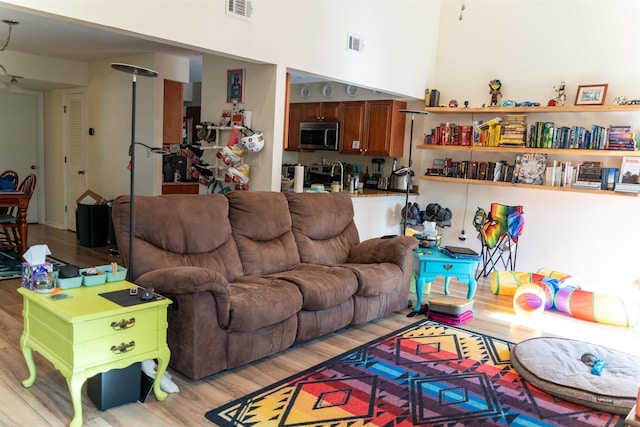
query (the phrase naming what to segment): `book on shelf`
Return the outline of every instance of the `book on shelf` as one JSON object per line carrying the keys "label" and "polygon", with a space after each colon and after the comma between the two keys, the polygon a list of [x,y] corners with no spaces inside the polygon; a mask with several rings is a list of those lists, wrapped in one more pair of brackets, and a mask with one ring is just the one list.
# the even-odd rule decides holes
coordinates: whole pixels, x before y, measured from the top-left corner
{"label": "book on shelf", "polygon": [[613,190],[616,184],[619,180],[619,175],[620,171],[618,168],[608,167],[606,168],[602,168],[602,172],[601,189],[604,190]]}
{"label": "book on shelf", "polygon": [[542,185],[546,169],[547,158],[547,154],[543,153],[523,153],[520,159],[519,170],[518,169],[517,182],[520,183]]}
{"label": "book on shelf", "polygon": [[620,169],[619,181],[615,184],[614,191],[619,192],[627,192],[640,193],[640,157],[625,156],[623,157]]}
{"label": "book on shelf", "polygon": [[623,157],[620,169],[620,174],[619,183],[625,183],[640,184],[640,157],[626,156]]}
{"label": "book on shelf", "polygon": [[577,180],[584,182],[595,182],[600,183],[602,178],[602,171],[601,162],[597,161],[585,161],[577,166]]}

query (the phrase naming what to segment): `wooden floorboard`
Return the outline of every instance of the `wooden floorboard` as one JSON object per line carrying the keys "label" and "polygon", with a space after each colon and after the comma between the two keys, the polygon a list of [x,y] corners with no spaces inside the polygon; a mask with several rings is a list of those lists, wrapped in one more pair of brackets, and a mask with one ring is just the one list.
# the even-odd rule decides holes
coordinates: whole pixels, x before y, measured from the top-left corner
{"label": "wooden floorboard", "polygon": [[[355,327],[347,328],[319,339],[297,345],[277,355],[197,381],[190,381],[175,371],[169,370],[181,392],[169,395],[165,402],[159,402],[152,396],[144,403],[133,403],[103,411],[98,410],[83,391],[84,426],[212,426],[204,417],[204,413],[233,399],[257,390],[374,339],[417,321],[420,317],[407,318],[408,309],[388,317]],[[51,364],[38,354],[34,355],[37,372],[36,383],[30,388],[23,388],[21,382],[29,374],[18,344],[22,329],[22,300],[15,290],[19,285],[18,280],[0,281],[0,394],[2,401],[0,408],[0,426],[63,426],[68,424],[72,416],[72,407],[64,378]],[[515,342],[538,336],[560,336],[589,341],[639,355],[639,329],[605,325],[574,319],[565,314],[549,311],[534,319],[519,317],[514,314],[511,297],[492,295],[487,280],[481,280],[474,300],[475,319],[463,325],[463,328]],[[53,256],[63,261],[82,267],[108,264],[114,260],[107,247],[87,248],[79,246],[75,233],[41,225],[31,225],[29,231],[29,245],[48,244]],[[461,297],[466,296],[466,287],[453,280],[450,287],[453,295]],[[443,285],[440,279],[432,285],[432,295],[443,295]]]}

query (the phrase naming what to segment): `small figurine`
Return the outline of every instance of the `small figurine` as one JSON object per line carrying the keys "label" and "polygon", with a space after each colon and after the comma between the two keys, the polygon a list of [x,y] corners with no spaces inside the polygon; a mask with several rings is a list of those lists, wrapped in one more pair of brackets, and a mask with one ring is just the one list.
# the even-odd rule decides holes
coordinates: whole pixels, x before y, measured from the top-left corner
{"label": "small figurine", "polygon": [[498,104],[498,99],[501,95],[501,83],[499,79],[495,79],[490,81],[489,85],[490,89],[491,99],[490,106],[497,106]]}
{"label": "small figurine", "polygon": [[627,105],[628,101],[628,98],[625,96],[619,96],[614,99],[614,104],[619,105]]}
{"label": "small figurine", "polygon": [[464,107],[467,108],[468,108],[469,104],[469,102],[470,101],[466,100],[464,102]]}
{"label": "small figurine", "polygon": [[458,101],[454,99],[451,99],[449,102],[449,107],[452,108],[457,108],[458,106]]}
{"label": "small figurine", "polygon": [[565,106],[566,98],[566,86],[565,81],[561,81],[561,82],[557,89],[554,85],[554,89],[557,95],[556,96],[555,101],[556,101],[555,105],[564,106]]}

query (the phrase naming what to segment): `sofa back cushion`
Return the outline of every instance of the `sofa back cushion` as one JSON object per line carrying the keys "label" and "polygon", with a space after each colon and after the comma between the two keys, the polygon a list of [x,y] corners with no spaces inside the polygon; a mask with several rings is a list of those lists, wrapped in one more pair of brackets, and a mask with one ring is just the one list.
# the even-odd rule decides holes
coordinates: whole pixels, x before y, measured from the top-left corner
{"label": "sofa back cushion", "polygon": [[[233,239],[228,214],[229,210],[227,197],[219,194],[199,195],[180,195],[159,196],[135,196],[134,214],[135,218],[134,233],[134,279],[146,272],[166,267],[185,266],[196,266],[218,271],[230,282],[243,275],[237,247]],[[129,196],[120,196],[113,203],[113,223],[119,250],[125,265],[128,261],[129,245],[129,217],[130,201]]]}
{"label": "sofa back cushion", "polygon": [[239,191],[226,194],[229,201],[229,215],[233,236],[236,242],[245,275],[254,276],[260,276],[288,270],[300,262],[298,250],[291,228],[291,219],[286,198],[282,193],[262,191],[248,192]]}
{"label": "sofa back cushion", "polygon": [[346,263],[351,247],[359,243],[359,235],[353,219],[354,213],[351,197],[348,193],[286,193],[292,222],[292,227],[300,255],[301,262],[328,265]]}

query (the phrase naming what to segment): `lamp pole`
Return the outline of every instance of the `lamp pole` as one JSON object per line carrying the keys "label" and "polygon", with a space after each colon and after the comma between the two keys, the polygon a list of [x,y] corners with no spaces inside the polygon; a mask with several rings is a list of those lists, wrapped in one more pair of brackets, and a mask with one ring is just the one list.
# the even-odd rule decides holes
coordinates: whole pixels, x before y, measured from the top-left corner
{"label": "lamp pole", "polygon": [[409,174],[407,186],[405,194],[405,203],[402,234],[405,235],[406,234],[408,207],[408,200],[411,186],[412,160],[412,147],[414,124],[415,114],[425,115],[428,113],[424,111],[400,109],[400,113],[410,113],[411,115],[410,137],[409,146],[409,154],[408,165],[409,169],[407,173]]}
{"label": "lamp pole", "polygon": [[132,95],[131,130],[131,140],[129,149],[130,161],[130,205],[129,220],[128,277],[129,281],[133,281],[134,277],[133,270],[133,251],[134,229],[134,189],[135,167],[135,131],[136,109],[136,79],[138,75],[146,77],[156,78],[159,74],[155,71],[144,67],[121,63],[112,63],[111,67],[116,70],[132,74]]}

